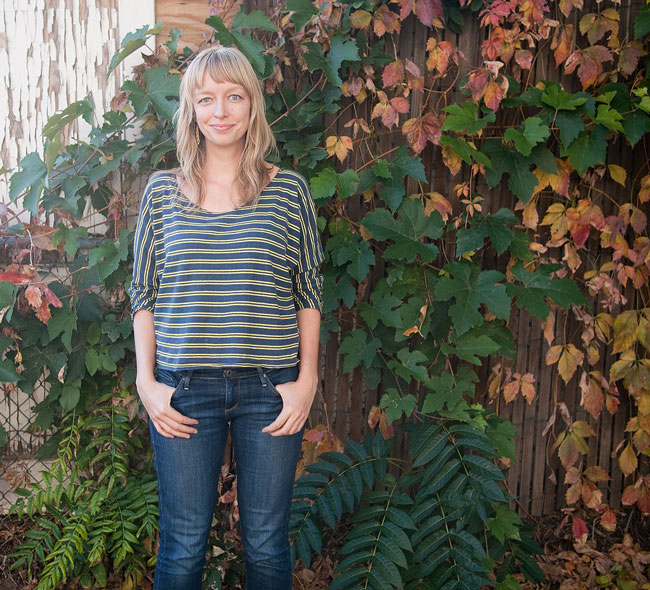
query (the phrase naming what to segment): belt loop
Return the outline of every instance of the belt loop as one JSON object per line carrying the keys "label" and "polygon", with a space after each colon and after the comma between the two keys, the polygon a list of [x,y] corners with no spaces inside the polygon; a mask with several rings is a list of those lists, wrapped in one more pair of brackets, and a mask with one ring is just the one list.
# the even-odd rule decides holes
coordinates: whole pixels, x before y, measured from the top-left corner
{"label": "belt loop", "polygon": [[184,390],[188,390],[190,385],[191,379],[192,373],[193,375],[193,370],[188,370],[185,374],[183,378],[183,388]]}
{"label": "belt loop", "polygon": [[258,366],[255,368],[257,369],[260,380],[263,387],[266,387],[267,385],[265,378],[266,376],[262,368]]}

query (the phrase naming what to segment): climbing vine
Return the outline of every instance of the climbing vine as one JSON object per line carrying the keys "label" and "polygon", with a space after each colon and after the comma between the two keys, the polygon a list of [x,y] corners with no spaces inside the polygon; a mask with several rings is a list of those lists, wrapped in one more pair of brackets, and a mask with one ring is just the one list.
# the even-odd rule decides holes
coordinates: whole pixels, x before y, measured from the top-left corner
{"label": "climbing vine", "polygon": [[[368,495],[352,480],[318,504],[349,461],[365,464],[364,453],[384,466],[385,448],[348,446],[353,458],[335,455],[327,467],[313,468],[311,489],[296,498],[306,524],[317,517],[333,529],[347,510],[364,505],[373,519],[392,506],[410,506],[404,491],[421,486],[412,508],[447,523],[439,563],[412,545],[409,516],[389,538],[400,546],[384,577],[397,587],[416,571],[425,577],[442,567],[455,585],[485,583],[498,559],[523,560],[535,549],[523,542],[498,465],[512,431],[475,403],[477,391],[508,404],[521,395],[530,403],[537,397],[535,374],[512,371],[516,353],[509,321],[515,307],[540,320],[547,344],[546,363],[555,366],[563,384],[578,380],[587,419],[571,416],[558,385],[546,431],[565,471],[566,502],[601,512],[600,526],[613,531],[617,519],[607,500],[608,473],[589,456],[589,441],[601,412],[616,413],[623,401],[630,414],[624,436],[613,444],[619,467],[626,479],[622,502],[650,515],[650,479],[639,466],[650,451],[650,319],[646,204],[650,198],[650,173],[646,148],[650,106],[647,59],[650,5],[640,7],[629,30],[622,30],[620,3],[601,1],[584,11],[582,0],[421,0],[333,2],[290,0],[271,14],[243,11],[226,1],[206,23],[212,41],[237,46],[246,54],[265,86],[267,113],[279,145],[279,162],[304,174],[310,182],[325,243],[323,343],[342,330],[340,345],[345,372],[360,368],[367,386],[382,393],[368,418],[386,440],[395,437],[394,422],[413,424],[454,454],[452,475],[429,494],[424,450],[415,448],[401,480],[382,468],[363,477],[367,488],[383,486],[382,494]],[[91,460],[79,442],[116,423],[143,434],[134,385],[133,339],[126,292],[130,279],[132,228],[126,221],[136,215],[144,181],[152,171],[176,165],[172,124],[181,76],[193,52],[181,46],[182,33],[172,28],[167,41],[150,53],[101,117],[87,97],[51,117],[43,131],[43,150],[26,155],[10,179],[11,204],[0,210],[5,235],[15,238],[0,276],[0,378],[8,395],[16,387],[29,392],[43,379],[48,393],[36,407],[35,429],[55,431],[42,452],[59,454],[49,482],[34,485],[17,509],[33,518],[38,531],[20,553],[24,563],[40,560],[46,573],[37,588],[52,588],[72,575],[104,584],[106,560],[136,588],[155,535],[134,442],[108,446]],[[120,497],[108,494],[119,482],[125,485],[124,498],[142,498],[134,529],[109,542],[92,524],[119,514]],[[453,490],[466,499],[481,497],[481,528],[469,531],[446,511],[470,509],[446,504]],[[402,56],[400,33],[410,19],[427,32],[424,64]],[[111,70],[163,30],[160,25],[128,34],[110,65]],[[470,63],[448,32],[460,33],[466,26],[480,34],[481,63]],[[373,557],[356,554],[338,567],[344,581],[371,576]],[[320,525],[294,537],[298,555],[304,559],[320,546]],[[63,129],[80,116],[93,127],[87,138],[63,145]],[[382,531],[373,540],[349,541],[344,552],[376,550]],[[496,192],[511,196],[511,205],[492,212],[489,201]],[[41,275],[46,260],[58,261],[56,278],[44,280]],[[493,579],[509,589],[515,581],[505,569]],[[478,369],[488,362],[492,372],[486,385],[480,384]],[[588,533],[581,518],[572,518],[577,538]],[[492,552],[482,542],[481,531],[500,546]],[[462,555],[469,555],[468,570],[458,567]],[[565,329],[569,318],[580,327],[576,332]],[[96,422],[99,407],[109,422]],[[553,69],[544,69],[550,51]]]}

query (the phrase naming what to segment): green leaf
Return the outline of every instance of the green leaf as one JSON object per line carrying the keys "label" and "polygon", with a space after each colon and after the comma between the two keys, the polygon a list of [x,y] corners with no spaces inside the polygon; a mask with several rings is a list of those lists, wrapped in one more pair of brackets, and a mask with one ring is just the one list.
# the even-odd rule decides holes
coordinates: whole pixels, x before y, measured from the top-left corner
{"label": "green leaf", "polygon": [[63,334],[61,340],[65,346],[68,352],[72,352],[72,342],[71,344],[72,333],[77,327],[77,315],[75,309],[67,305],[61,307],[53,310],[52,315],[47,324],[48,335],[51,341],[55,339],[59,334]]}
{"label": "green leaf", "polygon": [[15,303],[18,288],[11,282],[7,281],[0,281],[0,316],[2,311],[5,311],[4,318],[8,323],[10,321],[13,314],[13,307]]}
{"label": "green leaf", "polygon": [[180,30],[173,27],[171,27],[169,31],[169,35],[170,39],[164,44],[169,50],[173,54],[177,52],[178,46],[178,41],[182,34]]}
{"label": "green leaf", "polygon": [[561,267],[556,264],[546,264],[537,266],[533,272],[524,268],[520,261],[512,269],[513,277],[523,284],[507,283],[507,293],[512,297],[517,297],[517,306],[526,308],[534,315],[543,320],[547,319],[549,308],[544,297],[549,297],[556,304],[566,309],[572,304],[580,305],[586,302],[584,297],[573,280],[569,278],[551,279],[550,275]]}
{"label": "green leaf", "polygon": [[605,138],[607,132],[606,128],[601,125],[596,125],[591,132],[587,131],[582,132],[567,148],[561,148],[561,157],[568,156],[577,173],[581,176],[585,173],[587,169],[598,163],[605,163],[606,159],[607,145]]}
{"label": "green leaf", "polygon": [[496,121],[496,116],[494,112],[489,110],[485,116],[479,119],[479,108],[477,104],[471,101],[467,101],[462,103],[456,103],[442,109],[448,114],[442,126],[443,131],[453,130],[470,135],[474,135],[486,127],[488,123]]}
{"label": "green leaf", "polygon": [[362,317],[372,330],[377,326],[379,320],[385,325],[391,327],[396,327],[401,325],[401,316],[399,310],[394,309],[402,303],[401,299],[389,293],[380,293],[375,291],[371,296],[372,306],[362,301],[359,305],[359,309]]}
{"label": "green leaf", "polygon": [[66,253],[72,257],[74,257],[80,247],[79,238],[87,238],[88,234],[87,228],[81,226],[69,228],[60,223],[57,230],[52,237],[52,242],[54,246],[58,246],[60,243],[64,243],[64,249]]}
{"label": "green leaf", "polygon": [[439,376],[435,376],[431,379],[430,386],[432,390],[425,397],[422,409],[423,413],[435,414],[444,408],[453,409],[460,399],[465,395],[473,395],[475,388],[472,383],[454,376],[449,373],[444,373]]}
{"label": "green leaf", "polygon": [[429,360],[425,354],[418,350],[411,351],[407,348],[403,348],[396,354],[400,362],[393,360],[389,361],[389,366],[394,369],[396,373],[409,384],[414,376],[419,381],[427,382],[429,378],[427,367]]}
{"label": "green leaf", "polygon": [[505,132],[504,137],[507,141],[513,141],[517,151],[526,156],[530,155],[531,151],[534,146],[548,138],[550,134],[550,128],[538,117],[530,117],[524,120],[521,131],[509,127]]}
{"label": "green leaf", "polygon": [[509,250],[512,257],[517,258],[525,262],[529,262],[534,260],[534,255],[529,246],[530,242],[530,239],[527,232],[519,230],[515,234],[509,246]]}
{"label": "green leaf", "polygon": [[67,125],[79,117],[82,116],[87,123],[92,124],[92,118],[94,107],[91,95],[88,95],[86,98],[72,103],[64,109],[50,117],[44,126],[42,132],[43,136],[51,140]]}
{"label": "green leaf", "polygon": [[622,125],[625,131],[626,138],[633,148],[644,135],[646,134],[646,129],[650,127],[650,118],[644,113],[639,110],[635,110],[624,117]]}
{"label": "green leaf", "polygon": [[59,399],[62,408],[66,411],[72,411],[78,404],[80,397],[81,380],[79,379],[71,383],[63,385],[61,395]]}
{"label": "green leaf", "polygon": [[318,14],[318,9],[316,8],[311,0],[287,0],[286,8],[292,12],[290,19],[294,22],[296,33],[299,33],[312,18],[314,15]]}
{"label": "green leaf", "polygon": [[16,368],[13,362],[9,359],[0,359],[0,382],[17,382],[20,378],[19,374],[16,372]]}
{"label": "green leaf", "polygon": [[41,159],[37,152],[32,152],[24,157],[18,164],[23,170],[14,173],[11,177],[9,195],[10,199],[15,202],[21,193],[29,188],[23,199],[23,206],[30,211],[33,215],[38,216],[38,201],[42,191],[45,177],[47,173],[47,166]]}
{"label": "green leaf", "polygon": [[236,14],[232,22],[232,29],[236,30],[251,29],[257,29],[274,32],[277,32],[277,28],[261,10],[254,10],[249,13],[245,13],[243,4],[240,12]]}
{"label": "green leaf", "polygon": [[483,334],[474,334],[466,333],[458,337],[454,338],[453,345],[446,343],[441,343],[441,350],[446,354],[454,354],[459,358],[475,365],[482,365],[481,361],[479,357],[486,357],[500,349],[500,345],[498,344],[488,336]]}
{"label": "green leaf", "polygon": [[476,162],[485,166],[491,169],[492,163],[486,154],[478,150],[472,145],[464,139],[456,138],[443,134],[440,140],[440,144],[443,146],[449,146],[457,156],[461,158],[466,163],[471,165]]}
{"label": "green leaf", "polygon": [[395,242],[387,248],[384,254],[386,258],[414,262],[419,255],[424,263],[433,261],[438,252],[438,248],[433,244],[420,242],[423,237],[434,239],[441,237],[444,225],[440,214],[435,210],[429,217],[425,216],[422,203],[419,199],[406,199],[397,211],[398,219],[394,218],[392,214],[386,209],[377,209],[367,215],[362,219],[361,224],[369,230],[375,240],[391,240]]}
{"label": "green leaf", "polygon": [[265,48],[263,44],[259,41],[251,38],[249,33],[244,34],[237,30],[230,31],[225,25],[220,17],[215,15],[208,18],[205,23],[215,29],[215,36],[224,46],[236,46],[247,58],[253,66],[259,76],[264,76],[266,69],[266,62],[264,58]]}
{"label": "green leaf", "polygon": [[387,419],[389,424],[405,415],[407,418],[410,417],[417,403],[416,399],[412,394],[408,394],[404,397],[400,397],[397,391],[393,388],[389,388],[380,401],[380,408],[385,410]]}
{"label": "green leaf", "polygon": [[622,125],[623,115],[607,104],[600,104],[597,108],[597,114],[594,122],[601,124],[608,129],[622,133],[626,133]]}
{"label": "green leaf", "polygon": [[338,352],[345,355],[343,368],[344,372],[349,372],[363,363],[366,367],[370,367],[376,356],[376,351],[381,347],[381,342],[378,338],[373,338],[368,342],[369,334],[364,330],[358,329],[343,335]]}
{"label": "green leaf", "polygon": [[488,518],[487,523],[488,530],[502,543],[507,539],[511,539],[520,540],[519,527],[522,523],[518,515],[506,505],[496,504],[494,507],[496,513],[494,517]]}
{"label": "green leaf", "polygon": [[509,148],[498,140],[485,141],[483,149],[488,155],[492,163],[492,168],[486,171],[485,177],[490,188],[497,186],[505,172],[509,175],[508,186],[513,193],[525,204],[529,201],[538,182],[537,177],[529,170],[534,161],[533,157],[527,157],[515,150]]}
{"label": "green leaf", "polygon": [[150,28],[146,25],[135,31],[126,35],[122,41],[120,51],[112,57],[107,73],[107,77],[112,72],[119,63],[146,43],[147,37],[159,34],[163,28],[163,23],[157,23],[154,27]]}
{"label": "green leaf", "polygon": [[488,421],[489,428],[485,431],[490,443],[498,453],[498,456],[508,458],[513,462],[515,459],[515,445],[514,441],[518,434],[517,428],[511,422],[492,416]]}
{"label": "green leaf", "polygon": [[134,81],[128,80],[122,85],[122,89],[129,91],[132,104],[137,115],[142,117],[150,103],[159,115],[168,120],[172,120],[178,105],[178,98],[180,82],[180,77],[176,74],[170,74],[168,68],[162,66],[147,69],[144,73],[146,91],[142,90]]}
{"label": "green leaf", "polygon": [[485,216],[480,214],[476,215],[472,218],[470,227],[466,228],[460,228],[457,233],[456,258],[467,252],[472,250],[476,250],[482,246],[486,237],[490,237],[492,243],[499,255],[503,253],[508,247],[512,241],[513,237],[513,232],[507,225],[520,222],[518,219],[509,209],[503,208],[494,214]]}
{"label": "green leaf", "polygon": [[556,110],[562,110],[573,111],[586,104],[589,98],[583,93],[572,94],[565,91],[559,84],[554,82],[546,86],[541,96],[541,101]]}
{"label": "green leaf", "polygon": [[359,182],[359,176],[353,169],[347,169],[342,173],[338,173],[331,167],[327,167],[310,179],[310,185],[313,197],[317,204],[328,199],[338,191],[338,197],[342,200],[356,193]]}
{"label": "green leaf", "polygon": [[646,36],[650,31],[650,6],[647,4],[643,4],[634,20],[634,39],[639,39]]}
{"label": "green leaf", "polygon": [[555,126],[559,129],[560,139],[563,146],[569,146],[581,132],[586,128],[583,120],[578,113],[563,111],[559,111],[556,115],[555,122]]}
{"label": "green leaf", "polygon": [[107,240],[100,244],[90,251],[88,258],[88,267],[97,266],[97,270],[100,278],[105,279],[118,269],[121,261],[125,261],[128,256],[128,235],[129,233],[127,229],[123,229],[120,234],[117,247],[113,241]]}
{"label": "green leaf", "polygon": [[324,55],[321,43],[308,42],[303,44],[309,51],[303,56],[310,72],[321,70],[325,75],[329,82],[339,89],[343,83],[339,75],[339,71],[344,61],[354,62],[358,62],[360,59],[357,46],[355,42],[349,39],[347,35],[338,32],[330,41],[330,48],[327,56]]}
{"label": "green leaf", "polygon": [[511,300],[506,291],[506,286],[498,283],[504,278],[503,274],[497,271],[481,271],[476,265],[466,262],[453,262],[445,265],[444,270],[454,277],[441,277],[434,288],[434,300],[439,301],[448,301],[454,297],[455,303],[449,308],[449,314],[452,319],[457,336],[461,336],[472,327],[483,323],[483,317],[478,310],[481,304],[485,304],[492,313],[505,320],[509,319],[511,306]]}

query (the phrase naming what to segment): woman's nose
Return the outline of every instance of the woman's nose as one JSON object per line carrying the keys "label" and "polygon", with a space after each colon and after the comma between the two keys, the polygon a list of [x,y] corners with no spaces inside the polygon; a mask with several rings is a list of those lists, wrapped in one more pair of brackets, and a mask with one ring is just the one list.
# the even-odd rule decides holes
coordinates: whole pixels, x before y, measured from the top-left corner
{"label": "woman's nose", "polygon": [[217,99],[216,101],[215,99],[214,110],[214,116],[219,118],[225,116],[226,112],[226,106],[225,102],[219,99]]}

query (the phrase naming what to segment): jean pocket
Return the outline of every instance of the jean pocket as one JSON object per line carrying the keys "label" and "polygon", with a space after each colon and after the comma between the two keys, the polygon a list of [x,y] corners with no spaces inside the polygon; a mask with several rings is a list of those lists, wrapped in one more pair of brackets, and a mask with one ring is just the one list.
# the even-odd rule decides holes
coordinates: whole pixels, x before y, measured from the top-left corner
{"label": "jean pocket", "polygon": [[183,377],[180,373],[159,368],[157,371],[157,380],[161,383],[169,386],[174,388],[174,391],[172,393],[171,398],[174,398],[181,388],[183,384]]}
{"label": "jean pocket", "polygon": [[275,383],[279,384],[297,380],[298,371],[298,367],[286,367],[288,368],[274,369],[266,372],[265,375],[267,383],[272,391],[277,395],[281,397],[280,393],[277,389]]}

